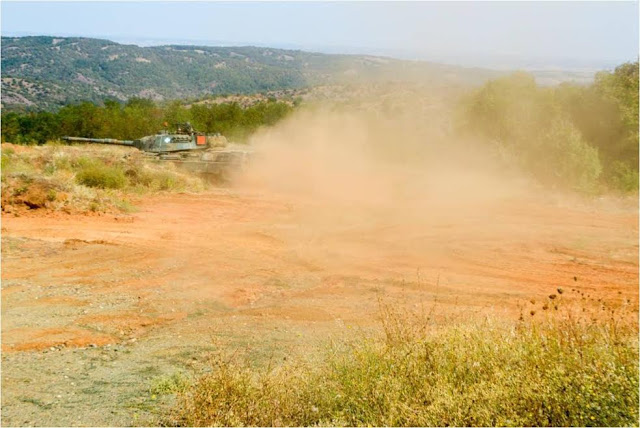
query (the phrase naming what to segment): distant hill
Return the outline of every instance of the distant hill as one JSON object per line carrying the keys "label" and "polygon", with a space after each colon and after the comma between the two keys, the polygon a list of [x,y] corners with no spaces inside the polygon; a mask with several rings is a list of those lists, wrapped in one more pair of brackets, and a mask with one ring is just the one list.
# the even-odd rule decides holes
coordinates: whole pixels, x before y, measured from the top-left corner
{"label": "distant hill", "polygon": [[302,51],[252,47],[227,47],[169,46],[140,47],[135,45],[125,45],[97,38],[31,37],[2,37],[2,108],[10,109],[54,110],[62,105],[83,100],[99,102],[107,98],[123,100],[133,97],[142,97],[156,100],[197,98],[209,95],[246,94],[327,84],[358,82],[414,81],[439,85],[475,85],[502,74],[496,71],[458,67],[420,61],[406,61],[374,56],[321,54]]}

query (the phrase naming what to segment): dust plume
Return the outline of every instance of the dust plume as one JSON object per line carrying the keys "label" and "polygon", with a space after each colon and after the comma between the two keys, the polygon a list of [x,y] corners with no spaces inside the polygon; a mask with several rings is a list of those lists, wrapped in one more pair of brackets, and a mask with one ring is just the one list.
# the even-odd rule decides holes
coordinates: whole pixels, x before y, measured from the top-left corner
{"label": "dust plume", "polygon": [[263,232],[283,242],[291,258],[319,270],[359,278],[384,278],[395,280],[419,269],[431,276],[434,284],[440,269],[452,263],[457,254],[480,254],[505,239],[527,240],[531,233],[516,222],[502,220],[516,218],[512,209],[522,206],[519,202],[528,191],[528,183],[513,171],[505,170],[504,166],[484,145],[451,137],[450,118],[445,114],[423,114],[421,110],[411,108],[397,111],[392,115],[375,109],[363,110],[333,106],[310,108],[299,112],[279,124],[256,135],[251,142],[256,153],[248,170],[239,183],[240,188],[283,202],[291,210],[285,220],[265,220]]}
{"label": "dust plume", "polygon": [[441,114],[427,114],[407,109],[391,114],[372,109],[365,111],[347,108],[317,107],[301,111],[274,127],[257,134],[251,142],[257,154],[241,185],[286,196],[293,201],[312,203],[314,212],[321,216],[329,216],[333,224],[345,223],[349,213],[356,213],[367,218],[394,224],[445,218],[450,221],[478,214],[505,200],[522,194],[524,184],[513,171],[506,172],[498,160],[484,147],[472,141],[463,141],[452,136],[448,116]]}

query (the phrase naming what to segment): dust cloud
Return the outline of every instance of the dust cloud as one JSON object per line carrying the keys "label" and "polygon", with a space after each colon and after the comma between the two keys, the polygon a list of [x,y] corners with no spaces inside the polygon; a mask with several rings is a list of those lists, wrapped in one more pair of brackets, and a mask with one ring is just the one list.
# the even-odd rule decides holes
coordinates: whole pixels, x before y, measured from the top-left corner
{"label": "dust cloud", "polygon": [[374,109],[315,107],[298,112],[276,126],[256,134],[251,143],[255,152],[248,170],[238,182],[237,187],[290,207],[288,216],[280,220],[265,220],[262,232],[282,242],[290,258],[320,271],[357,278],[385,278],[395,280],[415,273],[417,269],[430,276],[430,283],[435,283],[441,269],[454,265],[463,253],[467,257],[482,257],[507,242],[523,242],[532,238],[534,231],[522,226],[523,200],[530,191],[530,184],[515,171],[508,168],[485,145],[455,137],[447,114],[423,114],[421,110],[406,109],[392,114]]}
{"label": "dust cloud", "polygon": [[308,204],[312,207],[307,218],[317,220],[316,226],[322,226],[320,219],[326,219],[324,227],[343,226],[355,221],[376,221],[383,225],[445,221],[450,222],[463,221],[471,215],[487,213],[503,202],[523,195],[527,188],[525,181],[512,170],[505,170],[504,165],[485,147],[475,142],[453,137],[450,120],[446,115],[407,111],[391,114],[377,110],[358,111],[352,108],[316,107],[300,111],[275,127],[260,132],[250,141],[256,153],[251,166],[240,182],[242,187],[275,194],[288,199],[296,206]]}

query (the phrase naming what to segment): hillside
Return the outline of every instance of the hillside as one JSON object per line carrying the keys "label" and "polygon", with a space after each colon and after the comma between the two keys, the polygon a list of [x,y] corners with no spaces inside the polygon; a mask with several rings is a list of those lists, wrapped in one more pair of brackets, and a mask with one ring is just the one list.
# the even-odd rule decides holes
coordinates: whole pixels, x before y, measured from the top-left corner
{"label": "hillside", "polygon": [[335,55],[256,47],[225,47],[167,46],[142,47],[89,38],[37,37],[2,37],[2,109],[16,109],[53,110],[68,103],[86,100],[97,102],[107,98],[125,100],[134,96],[158,100],[200,97],[209,95],[242,94],[297,88],[322,84],[360,82],[415,81],[423,83],[455,85],[479,84],[500,74],[494,71],[459,67],[418,61],[405,61],[379,57],[356,55]]}

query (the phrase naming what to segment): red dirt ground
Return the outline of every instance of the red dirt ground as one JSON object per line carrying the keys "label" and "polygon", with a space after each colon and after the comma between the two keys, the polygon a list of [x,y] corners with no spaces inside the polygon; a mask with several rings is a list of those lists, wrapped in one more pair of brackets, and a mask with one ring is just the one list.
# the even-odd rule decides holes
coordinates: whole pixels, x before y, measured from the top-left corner
{"label": "red dirt ground", "polygon": [[[525,301],[542,298],[563,286],[568,297],[611,300],[638,305],[638,220],[636,207],[607,207],[585,205],[569,208],[547,201],[546,205],[525,200],[506,202],[484,213],[467,213],[464,222],[448,223],[446,218],[419,224],[361,222],[334,224],[335,228],[320,227],[312,220],[332,215],[313,204],[293,207],[290,201],[218,190],[205,195],[156,196],[144,202],[139,212],[129,216],[110,215],[94,216],[57,214],[3,217],[3,351],[10,351],[119,342],[171,324],[187,332],[201,327],[209,317],[246,316],[263,324],[275,319],[309,323],[344,322],[365,325],[375,322],[379,297],[402,297],[409,304],[438,302],[443,313],[494,313],[515,317]],[[44,308],[92,307],[69,316],[42,320],[37,314]],[[205,305],[218,306],[204,317],[188,317]],[[11,310],[20,307],[20,315],[15,319]]]}
{"label": "red dirt ground", "polygon": [[531,197],[502,198],[487,204],[474,204],[423,216],[420,210],[389,210],[299,198],[221,188],[201,195],[167,195],[145,198],[134,215],[72,215],[35,210],[2,216],[2,424],[10,425],[81,426],[122,426],[143,423],[151,426],[162,407],[149,389],[157,380],[176,372],[206,370],[206,356],[214,349],[249,350],[256,359],[284,358],[292,352],[310,352],[316,343],[360,329],[379,328],[380,301],[393,304],[401,311],[426,311],[439,322],[489,315],[515,321],[520,315],[544,317],[542,307],[560,286],[564,293],[554,302],[579,303],[598,316],[606,314],[604,308],[619,307],[633,320],[638,320],[638,212],[635,200],[566,201]]}

